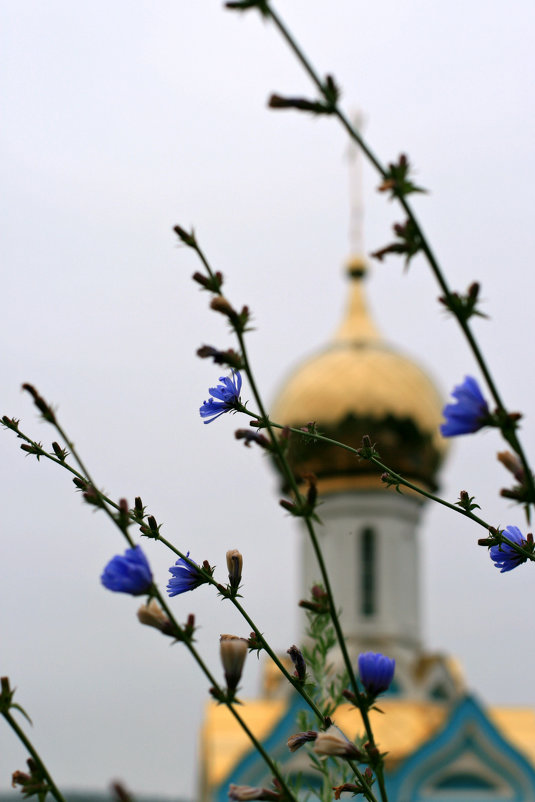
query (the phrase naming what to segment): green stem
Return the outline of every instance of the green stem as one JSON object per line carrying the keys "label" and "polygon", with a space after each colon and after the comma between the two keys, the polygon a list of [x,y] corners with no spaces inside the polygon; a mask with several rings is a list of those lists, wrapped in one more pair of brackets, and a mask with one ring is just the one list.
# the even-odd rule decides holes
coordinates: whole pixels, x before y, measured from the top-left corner
{"label": "green stem", "polygon": [[50,792],[58,802],[66,802],[36,750],[16,721],[11,715],[9,711],[3,711],[2,714],[19,739],[28,751],[44,776],[50,788]]}

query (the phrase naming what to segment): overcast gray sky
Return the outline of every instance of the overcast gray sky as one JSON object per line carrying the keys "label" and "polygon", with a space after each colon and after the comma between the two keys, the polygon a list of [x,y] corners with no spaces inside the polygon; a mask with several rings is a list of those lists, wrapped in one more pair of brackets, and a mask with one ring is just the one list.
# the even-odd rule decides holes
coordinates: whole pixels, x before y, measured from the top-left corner
{"label": "overcast gray sky", "polygon": [[[164,526],[164,534],[197,560],[210,559],[224,578],[224,551],[237,547],[244,553],[245,603],[276,648],[284,650],[297,638],[298,537],[276,502],[274,478],[260,454],[243,448],[232,436],[240,421],[229,416],[203,427],[197,409],[221,371],[194,356],[199,344],[233,345],[222,318],[207,311],[207,299],[189,279],[198,266],[191,253],[177,247],[171,225],[193,226],[214,267],[226,273],[229,299],[252,308],[256,329],[249,342],[260,385],[269,400],[295,361],[324,344],[339,320],[346,296],[341,267],[348,251],[347,142],[334,121],[267,111],[265,101],[271,92],[311,95],[310,84],[272,28],[253,15],[225,13],[219,2],[101,2],[3,0],[1,41],[2,149],[1,413],[22,418],[22,427],[49,445],[54,433],[39,421],[19,385],[30,380],[53,403],[100,485],[114,497],[140,495]],[[522,430],[527,449],[534,455],[532,343],[534,130],[533,85],[535,7],[531,1],[417,2],[341,0],[335,3],[288,0],[278,7],[320,71],[337,75],[347,110],[359,105],[368,117],[367,138],[385,162],[407,151],[430,195],[416,199],[418,212],[454,287],[462,289],[478,278],[491,320],[475,324],[509,407],[526,412]],[[8,674],[35,723],[33,737],[58,782],[66,787],[101,787],[120,776],[136,791],[194,795],[198,730],[208,689],[184,650],[136,623],[137,600],[108,593],[98,583],[105,562],[125,547],[104,516],[83,506],[66,473],[24,457],[11,433],[0,436],[3,529],[0,562],[0,675]],[[426,512],[423,542],[423,600],[427,646],[457,655],[463,663],[469,685],[488,703],[534,704],[532,629],[533,565],[502,576],[475,542],[482,532],[438,507]],[[374,314],[386,336],[426,366],[446,394],[467,373],[479,376],[461,337],[435,301],[439,293],[423,262],[416,259],[407,275],[394,258],[375,268],[368,290]],[[509,477],[494,459],[500,441],[493,431],[456,442],[442,479],[442,494],[454,501],[462,488],[477,496],[487,520],[525,527],[521,513],[496,496]],[[198,647],[218,673],[218,633],[249,634],[229,607],[202,588],[172,602],[179,619],[194,611],[200,624]],[[374,190],[378,179],[365,170],[366,250],[384,246],[400,213]],[[23,768],[26,756],[5,726],[0,726],[0,791],[8,788],[12,770]],[[170,561],[162,547],[144,544],[157,578],[165,584]],[[258,692],[258,668],[253,658],[247,666],[245,693]]]}

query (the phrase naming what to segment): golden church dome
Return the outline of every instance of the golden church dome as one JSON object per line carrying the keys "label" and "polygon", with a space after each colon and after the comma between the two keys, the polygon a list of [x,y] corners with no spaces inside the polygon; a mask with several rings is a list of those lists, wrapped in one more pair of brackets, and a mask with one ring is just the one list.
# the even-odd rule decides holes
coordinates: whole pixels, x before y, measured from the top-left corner
{"label": "golden church dome", "polygon": [[[364,297],[363,284],[366,268],[362,259],[353,259],[348,266],[351,288],[346,316],[328,346],[304,362],[292,373],[280,392],[271,410],[271,417],[275,422],[299,428],[314,421],[320,433],[357,448],[361,446],[363,434],[369,435],[384,463],[407,478],[423,481],[429,486],[435,486],[434,477],[447,445],[438,431],[442,416],[443,402],[433,382],[419,366],[386,343],[380,335],[368,313]],[[378,482],[379,475],[376,467],[339,448],[322,443],[311,445],[309,441],[293,436],[289,456],[290,462],[297,476],[312,472],[320,479],[324,489],[343,489]]]}

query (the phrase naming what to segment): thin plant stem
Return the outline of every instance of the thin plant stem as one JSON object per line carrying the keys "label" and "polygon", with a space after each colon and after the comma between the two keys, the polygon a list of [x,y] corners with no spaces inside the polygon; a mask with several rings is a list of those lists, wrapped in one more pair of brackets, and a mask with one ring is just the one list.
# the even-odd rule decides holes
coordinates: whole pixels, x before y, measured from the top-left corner
{"label": "thin plant stem", "polygon": [[65,802],[65,800],[55,783],[46,767],[35,748],[24,732],[8,710],[1,712],[4,718],[28,751],[45,778],[49,786],[50,792],[58,802]]}

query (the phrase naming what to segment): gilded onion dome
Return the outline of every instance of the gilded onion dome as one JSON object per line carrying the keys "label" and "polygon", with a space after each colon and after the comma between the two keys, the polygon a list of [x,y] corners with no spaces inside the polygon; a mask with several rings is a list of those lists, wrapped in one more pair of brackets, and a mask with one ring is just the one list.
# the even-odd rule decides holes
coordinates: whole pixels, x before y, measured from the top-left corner
{"label": "gilded onion dome", "polygon": [[[276,398],[271,411],[272,421],[299,428],[315,421],[320,433],[356,448],[361,447],[363,435],[369,435],[384,463],[407,478],[435,487],[435,476],[447,445],[438,431],[442,416],[443,401],[431,379],[415,362],[400,353],[383,340],[367,310],[363,286],[366,270],[364,260],[356,258],[349,263],[350,294],[346,314],[330,343],[321,351],[305,361],[291,374]],[[381,485],[377,467],[337,447],[292,436],[288,457],[298,479],[307,473],[315,473],[323,491]]]}

